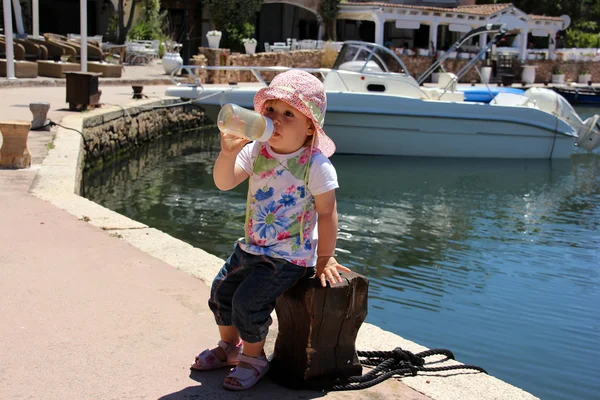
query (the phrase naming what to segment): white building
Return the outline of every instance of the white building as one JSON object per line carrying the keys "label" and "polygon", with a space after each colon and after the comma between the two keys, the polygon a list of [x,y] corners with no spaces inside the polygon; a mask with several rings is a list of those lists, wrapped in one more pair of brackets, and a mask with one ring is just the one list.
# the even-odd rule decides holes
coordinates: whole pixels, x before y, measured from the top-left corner
{"label": "white building", "polygon": [[[374,42],[382,45],[390,43],[396,46],[420,47],[437,49],[457,40],[460,35],[473,29],[491,23],[506,23],[508,30],[518,30],[519,34],[515,41],[517,43],[521,60],[525,59],[529,35],[548,38],[549,50],[554,48],[554,39],[558,31],[566,29],[570,23],[569,16],[554,17],[526,14],[510,3],[504,4],[474,5],[474,1],[426,1],[362,2],[349,0],[348,2],[341,4],[338,19],[348,21],[361,21],[352,23],[357,27],[353,33],[352,24],[345,23],[340,32],[343,39],[349,39],[357,35],[361,25],[366,21],[374,24]],[[479,45],[487,44],[487,36],[481,35]],[[444,8],[438,5],[448,4]],[[439,6],[426,5],[434,3]]]}

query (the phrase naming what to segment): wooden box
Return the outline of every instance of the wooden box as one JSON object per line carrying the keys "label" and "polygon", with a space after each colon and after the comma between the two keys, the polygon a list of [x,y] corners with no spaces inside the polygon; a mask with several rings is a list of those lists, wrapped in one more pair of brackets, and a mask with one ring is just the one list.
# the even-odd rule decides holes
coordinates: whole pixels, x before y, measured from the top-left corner
{"label": "wooden box", "polygon": [[71,109],[86,109],[90,106],[94,106],[99,103],[100,94],[98,87],[98,78],[100,74],[91,72],[66,72],[66,100],[69,104]]}

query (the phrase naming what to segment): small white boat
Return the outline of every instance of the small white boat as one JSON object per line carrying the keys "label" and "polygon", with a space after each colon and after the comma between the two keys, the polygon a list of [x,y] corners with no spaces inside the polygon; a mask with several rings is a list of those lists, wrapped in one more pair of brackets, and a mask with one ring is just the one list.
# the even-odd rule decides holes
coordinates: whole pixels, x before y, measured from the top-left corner
{"label": "small white boat", "polygon": [[[328,103],[324,129],[337,145],[337,153],[356,154],[482,158],[568,158],[576,146],[588,151],[600,146],[598,115],[582,121],[567,101],[552,90],[530,88],[523,95],[500,93],[489,104],[464,101],[464,93],[456,90],[456,83],[477,61],[487,51],[486,46],[456,74],[444,74],[437,87],[422,87],[422,82],[444,62],[443,56],[417,79],[411,76],[400,58],[387,48],[371,43],[350,41],[345,43],[332,69],[304,69],[310,72],[321,74],[327,94]],[[289,69],[284,67],[212,67],[184,66],[191,77],[197,79],[194,84],[177,84],[166,91],[166,95],[190,99],[204,108],[208,117],[214,120],[221,106],[230,102],[252,109],[254,96],[257,90],[266,84],[261,75],[260,71],[283,71]],[[260,83],[256,85],[214,85],[204,88],[192,72],[197,68],[223,70],[252,71]],[[484,32],[496,33],[488,48],[506,34],[504,25],[489,25],[472,31],[452,47],[452,52],[471,37]]]}

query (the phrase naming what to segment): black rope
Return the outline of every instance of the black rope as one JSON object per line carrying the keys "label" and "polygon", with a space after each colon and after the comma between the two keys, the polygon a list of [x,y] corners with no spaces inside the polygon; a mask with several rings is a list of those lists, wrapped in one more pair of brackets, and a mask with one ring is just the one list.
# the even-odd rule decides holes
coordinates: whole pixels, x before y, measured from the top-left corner
{"label": "black rope", "polygon": [[330,390],[334,391],[357,390],[366,389],[384,381],[394,376],[402,376],[409,375],[416,376],[418,372],[436,372],[463,369],[474,370],[480,372],[487,373],[483,368],[472,365],[458,365],[438,367],[426,367],[424,358],[434,355],[444,355],[448,359],[454,359],[454,355],[451,351],[444,349],[432,349],[415,354],[397,347],[392,351],[357,351],[358,357],[364,357],[360,361],[362,365],[371,366],[376,367],[362,376],[354,376],[347,378],[345,382],[341,382],[332,386]]}

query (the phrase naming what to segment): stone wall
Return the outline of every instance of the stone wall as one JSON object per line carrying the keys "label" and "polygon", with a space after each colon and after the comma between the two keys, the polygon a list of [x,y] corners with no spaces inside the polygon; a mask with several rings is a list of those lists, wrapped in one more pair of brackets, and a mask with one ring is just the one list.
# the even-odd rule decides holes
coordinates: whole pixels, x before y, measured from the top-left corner
{"label": "stone wall", "polygon": [[[276,66],[280,66],[302,68],[330,68],[334,63],[336,51],[333,58],[330,51],[316,50],[299,50],[287,52],[264,52],[251,55],[236,53],[231,53],[229,49],[214,49],[201,47],[198,49],[199,54],[194,56],[190,63],[193,65],[226,66],[263,66],[267,67]],[[214,83],[225,84],[231,82],[258,82],[251,72],[229,71],[202,71],[205,73],[199,76],[202,83]],[[270,72],[260,73],[266,81],[272,80],[276,73]]]}
{"label": "stone wall", "polygon": [[134,148],[161,136],[188,129],[196,129],[204,125],[204,115],[201,110],[190,104],[181,105],[178,98],[161,102],[148,103],[125,110],[108,113],[86,119],[83,127],[84,147],[86,154],[85,161],[94,163],[111,160]]}
{"label": "stone wall", "polygon": [[[331,50],[302,50],[286,52],[248,54],[232,53],[227,49],[214,49],[199,47],[199,54],[194,57],[191,63],[195,65],[250,66],[280,66],[304,68],[331,68],[338,52]],[[579,73],[584,70],[590,71],[594,80],[600,78],[600,62],[588,61],[572,61],[560,62],[548,60],[537,60],[533,61],[527,61],[527,65],[536,65],[536,83],[550,82],[553,67],[559,65],[566,73],[565,81],[577,81]],[[251,72],[221,71],[199,71],[201,83],[257,82]],[[418,78],[433,62],[433,56],[403,56],[402,60],[413,77]],[[457,73],[469,60],[459,59],[447,59],[444,64],[444,68],[449,72]],[[474,81],[479,82],[480,78],[476,69],[472,68],[459,82],[466,83]],[[521,64],[517,62],[514,68],[515,82],[520,82]],[[270,81],[276,73],[261,73],[266,81]],[[478,68],[484,67],[485,63],[481,61],[476,64]]]}
{"label": "stone wall", "polygon": [[574,81],[572,82],[577,82],[580,73],[586,70],[592,75],[592,80],[598,80],[600,77],[600,62],[590,61],[574,61],[560,62],[548,60],[538,60],[534,61],[527,61],[527,65],[532,65],[536,66],[536,75],[535,82],[540,83],[551,82],[552,71],[555,66],[559,66],[565,73],[565,82]]}

